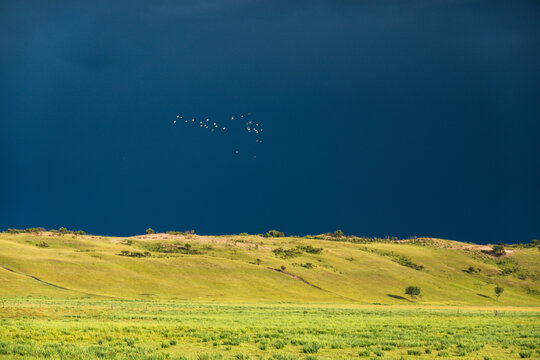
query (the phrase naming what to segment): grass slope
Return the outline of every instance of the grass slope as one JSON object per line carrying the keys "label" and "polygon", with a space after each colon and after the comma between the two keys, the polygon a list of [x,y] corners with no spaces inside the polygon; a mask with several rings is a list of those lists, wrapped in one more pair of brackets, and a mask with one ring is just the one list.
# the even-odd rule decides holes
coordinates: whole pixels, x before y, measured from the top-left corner
{"label": "grass slope", "polygon": [[[157,234],[126,238],[70,235],[60,236],[49,233],[33,234],[13,234],[1,233],[0,238],[0,297],[41,296],[56,298],[97,297],[127,299],[160,299],[229,302],[300,302],[325,303],[404,304],[496,306],[540,306],[540,252],[537,248],[515,249],[502,260],[494,260],[470,245],[451,241],[428,239],[421,243],[391,242],[356,243],[304,238],[265,238],[257,236],[210,236]],[[409,285],[421,286],[423,299],[410,300],[404,293],[404,288]],[[323,249],[319,254],[304,251],[275,254],[274,249],[294,249],[300,245]],[[505,291],[497,302],[493,290],[496,285],[504,286]],[[148,252],[144,257],[119,256],[122,251],[142,254]],[[475,268],[475,272],[465,272],[470,267]]]}

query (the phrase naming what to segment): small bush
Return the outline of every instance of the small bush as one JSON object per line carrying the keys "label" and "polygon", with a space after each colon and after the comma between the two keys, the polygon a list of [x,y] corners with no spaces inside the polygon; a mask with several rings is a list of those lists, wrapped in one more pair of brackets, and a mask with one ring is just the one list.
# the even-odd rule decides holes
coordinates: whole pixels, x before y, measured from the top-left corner
{"label": "small bush", "polygon": [[273,253],[277,256],[285,259],[301,255],[302,251],[296,248],[288,249],[284,249],[280,247],[278,248],[273,250]]}
{"label": "small bush", "polygon": [[297,250],[298,249],[304,252],[314,254],[320,254],[323,250],[323,248],[320,248],[314,247],[310,245],[307,245],[303,246],[297,246]]}
{"label": "small bush", "polygon": [[155,232],[152,228],[148,228],[146,231],[146,234],[154,234]]}
{"label": "small bush", "polygon": [[331,235],[334,237],[343,237],[344,235],[343,231],[342,230],[338,230],[336,231]]}
{"label": "small bush", "polygon": [[381,350],[378,349],[374,351],[374,354],[379,357],[380,357],[384,356],[384,352]]}
{"label": "small bush", "polygon": [[144,253],[132,251],[122,250],[118,255],[122,256],[133,257],[139,257],[137,258],[143,257],[147,257],[151,255],[150,252],[146,251]]}
{"label": "small bush", "polygon": [[501,256],[505,254],[506,254],[505,248],[503,244],[502,243],[498,243],[500,244],[494,245],[492,247],[492,252],[497,256]]}
{"label": "small bush", "polygon": [[421,352],[418,350],[411,349],[407,350],[407,352],[408,355],[413,355],[417,356],[421,355]]}
{"label": "small bush", "polygon": [[317,342],[310,342],[312,343],[305,344],[302,349],[302,352],[305,353],[317,353],[318,351],[321,347]]}
{"label": "small bush", "polygon": [[284,233],[276,230],[269,230],[265,235],[265,237],[284,237],[285,235]]}
{"label": "small bush", "polygon": [[297,358],[297,357],[293,355],[279,354],[273,354],[272,357],[273,360],[296,360]]}
{"label": "small bush", "polygon": [[361,351],[358,354],[359,357],[366,357],[370,356],[371,352],[370,350],[366,349]]}

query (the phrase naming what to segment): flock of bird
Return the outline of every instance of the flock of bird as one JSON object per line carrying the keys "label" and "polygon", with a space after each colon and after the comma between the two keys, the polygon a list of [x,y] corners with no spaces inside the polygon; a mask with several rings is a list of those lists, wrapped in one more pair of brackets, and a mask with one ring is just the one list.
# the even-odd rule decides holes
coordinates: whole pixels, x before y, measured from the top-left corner
{"label": "flock of bird", "polygon": [[[255,136],[255,143],[260,144],[263,142],[262,137],[263,129],[260,124],[252,120],[254,118],[250,112],[245,115],[241,114],[238,116],[230,116],[227,120],[215,121],[207,117],[201,119],[194,117],[185,117],[181,114],[177,114],[173,120],[173,124],[182,123],[182,122],[186,125],[194,126],[203,130],[207,130],[211,132],[226,133],[230,132],[239,126],[241,127],[240,135],[250,135],[251,141]],[[236,155],[240,154],[240,150],[236,147],[233,153]],[[256,158],[255,153],[251,157]]]}

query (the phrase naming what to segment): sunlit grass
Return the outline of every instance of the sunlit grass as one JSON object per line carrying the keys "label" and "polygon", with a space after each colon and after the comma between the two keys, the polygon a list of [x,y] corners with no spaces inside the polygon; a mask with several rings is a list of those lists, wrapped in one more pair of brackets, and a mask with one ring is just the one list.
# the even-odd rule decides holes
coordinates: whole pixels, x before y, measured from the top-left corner
{"label": "sunlit grass", "polygon": [[540,347],[536,341],[540,336],[539,312],[514,312],[500,311],[496,317],[493,311],[479,310],[450,310],[340,307],[336,306],[220,305],[186,302],[101,301],[89,299],[69,300],[7,299],[0,311],[0,357],[36,359],[40,358],[115,359],[335,359],[362,358],[408,359],[415,358],[508,359],[525,357],[534,358],[540,356]]}

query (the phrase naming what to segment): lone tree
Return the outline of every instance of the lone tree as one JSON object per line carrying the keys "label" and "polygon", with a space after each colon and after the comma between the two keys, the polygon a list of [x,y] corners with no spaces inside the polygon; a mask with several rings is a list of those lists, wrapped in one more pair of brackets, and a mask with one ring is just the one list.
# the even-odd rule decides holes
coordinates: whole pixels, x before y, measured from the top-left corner
{"label": "lone tree", "polygon": [[342,230],[338,230],[333,233],[333,237],[342,237],[344,236],[344,232],[343,234]]}
{"label": "lone tree", "polygon": [[496,286],[494,289],[495,294],[497,298],[497,302],[500,296],[504,291],[504,287],[500,286]]}
{"label": "lone tree", "polygon": [[420,295],[421,293],[421,289],[417,286],[408,286],[405,290],[405,294],[409,295],[412,297],[410,298],[415,298],[415,297]]}
{"label": "lone tree", "polygon": [[154,234],[155,232],[152,228],[148,228],[146,231],[146,234]]}
{"label": "lone tree", "polygon": [[493,253],[497,256],[500,256],[506,254],[506,252],[504,246],[500,241],[497,245],[493,245],[492,248]]}
{"label": "lone tree", "polygon": [[67,228],[63,227],[62,227],[58,230],[59,232],[62,236],[66,234],[68,232]]}

